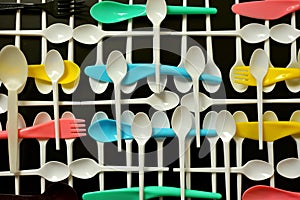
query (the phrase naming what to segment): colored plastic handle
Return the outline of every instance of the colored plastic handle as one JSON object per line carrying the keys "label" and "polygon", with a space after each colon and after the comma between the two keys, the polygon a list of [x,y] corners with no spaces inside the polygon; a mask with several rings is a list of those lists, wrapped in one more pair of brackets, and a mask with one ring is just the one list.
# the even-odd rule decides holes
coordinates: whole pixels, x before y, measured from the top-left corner
{"label": "colored plastic handle", "polygon": [[[155,74],[155,65],[153,64],[138,63],[136,64],[127,64],[128,70],[128,71],[121,84],[128,85],[132,84],[148,76],[154,76]],[[84,70],[85,74],[90,77],[96,80],[104,82],[112,82],[112,81],[107,74],[106,69],[106,65],[99,65],[95,66],[87,66]],[[189,75],[184,68],[181,68],[168,65],[161,65],[161,74],[168,75],[179,76],[190,79]],[[223,80],[219,77],[207,74],[202,74],[199,80],[206,81],[215,84],[220,84]]]}
{"label": "colored plastic handle", "polygon": [[[102,119],[93,123],[88,129],[88,133],[94,140],[105,143],[106,142],[112,142],[117,140],[116,135],[116,124],[115,120],[109,119]],[[176,137],[176,136],[174,132],[171,128],[153,128],[152,131],[152,138],[172,137]],[[131,127],[130,125],[125,123],[121,123],[121,129],[122,139],[133,139],[133,137],[131,131]],[[200,131],[200,135],[203,136],[216,136],[217,134],[215,130],[201,129]],[[195,129],[192,129],[189,134],[189,136],[195,136]]]}
{"label": "colored plastic handle", "polygon": [[[99,191],[86,193],[82,195],[83,200],[101,200],[121,200],[119,199],[126,200],[139,200],[139,188],[137,187],[134,187],[130,188],[125,188],[109,190]],[[165,196],[180,197],[180,188],[173,187],[159,186],[148,186],[144,187],[144,199],[151,199],[153,198]],[[217,199],[221,199],[222,195],[218,193],[209,192],[193,190],[186,189],[185,192],[185,196],[188,198],[196,198]]]}

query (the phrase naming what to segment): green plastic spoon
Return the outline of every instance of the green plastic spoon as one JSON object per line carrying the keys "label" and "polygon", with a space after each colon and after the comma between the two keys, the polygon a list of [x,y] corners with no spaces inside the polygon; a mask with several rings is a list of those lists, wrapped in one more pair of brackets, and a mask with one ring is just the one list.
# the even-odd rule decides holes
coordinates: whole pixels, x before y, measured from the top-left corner
{"label": "green plastic spoon", "polygon": [[[136,17],[142,16],[146,16],[146,5],[140,4],[129,5],[111,1],[103,1],[93,5],[90,10],[90,13],[93,18],[99,22],[104,23],[115,23],[130,19]],[[167,6],[167,14],[171,15],[192,14],[216,14],[218,9],[214,8],[194,7],[172,6]]]}
{"label": "green plastic spoon", "polygon": [[[127,200],[139,200],[139,188],[137,187],[133,187],[131,188],[127,188],[108,190],[92,192],[86,193],[82,195],[83,200],[99,200],[97,199],[106,200],[120,200],[118,199]],[[157,186],[147,186],[145,187],[144,188],[144,199],[150,199],[158,197],[165,196],[179,197],[180,195],[180,189],[175,187]],[[218,193],[208,192],[203,191],[191,190],[186,189],[185,192],[185,196],[189,198],[196,198],[217,199],[221,199],[222,195]]]}

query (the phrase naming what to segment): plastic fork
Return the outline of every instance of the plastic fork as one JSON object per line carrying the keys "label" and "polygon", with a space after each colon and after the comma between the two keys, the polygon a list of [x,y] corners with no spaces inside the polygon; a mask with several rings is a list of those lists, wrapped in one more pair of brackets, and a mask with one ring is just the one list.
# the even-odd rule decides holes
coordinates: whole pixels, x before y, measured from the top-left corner
{"label": "plastic fork", "polygon": [[[263,124],[264,133],[263,136],[263,141],[270,142],[272,142],[282,138],[288,136],[300,133],[300,122],[282,121],[264,121]],[[256,140],[258,140],[258,122],[236,122],[236,135],[240,137],[245,138]]]}
{"label": "plastic fork", "polygon": [[[19,138],[29,138],[44,139],[55,138],[54,121],[55,120],[52,120],[47,122],[33,126],[28,127],[20,129],[19,128],[18,134]],[[85,136],[86,131],[85,126],[85,120],[81,119],[77,119],[61,118],[63,119],[59,119],[60,127],[60,134],[61,132],[60,138],[63,139],[67,139]],[[0,131],[0,139],[7,139],[7,131]]]}
{"label": "plastic fork", "polygon": [[[266,75],[263,81],[263,86],[268,86],[281,81],[289,80],[297,78],[300,78],[300,69],[298,68],[277,68],[269,67]],[[256,86],[256,82],[255,78],[251,75],[249,66],[236,66],[238,67],[234,67],[233,72],[234,83],[242,84],[250,86]]]}
{"label": "plastic fork", "polygon": [[74,0],[70,1],[66,0],[54,0],[44,3],[22,3],[2,2],[0,4],[0,10],[15,10],[19,9],[34,10],[41,10],[41,9],[45,11],[49,14],[56,18],[67,17],[68,17],[77,13],[80,13],[85,6],[83,0],[74,1]]}

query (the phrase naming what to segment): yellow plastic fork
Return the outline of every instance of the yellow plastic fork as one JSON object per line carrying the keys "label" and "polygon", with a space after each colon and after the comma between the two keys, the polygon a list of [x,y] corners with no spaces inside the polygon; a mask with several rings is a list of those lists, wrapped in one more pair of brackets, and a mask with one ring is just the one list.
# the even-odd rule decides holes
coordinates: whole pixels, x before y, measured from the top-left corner
{"label": "yellow plastic fork", "polygon": [[[268,86],[278,82],[297,78],[300,78],[300,68],[278,68],[270,67],[265,77],[263,82],[263,86]],[[233,74],[234,82],[240,84],[242,84],[250,86],[256,86],[256,82],[255,78],[251,75],[249,66],[235,66],[233,70]]]}
{"label": "yellow plastic fork", "polygon": [[[80,74],[80,69],[78,65],[73,62],[66,60],[64,60],[64,66],[65,68],[63,76],[59,79],[58,83],[61,84],[67,84],[73,82],[77,79]],[[28,77],[30,77],[42,80],[47,81],[51,83],[51,81],[46,72],[43,64],[38,64],[40,65],[29,65],[28,68]]]}
{"label": "yellow plastic fork", "polygon": [[[270,142],[280,139],[284,137],[289,136],[300,133],[300,122],[282,121],[264,121],[263,124],[263,128],[264,132],[263,137],[263,141]],[[236,135],[240,137],[245,138],[256,140],[258,140],[258,122],[236,122]]]}

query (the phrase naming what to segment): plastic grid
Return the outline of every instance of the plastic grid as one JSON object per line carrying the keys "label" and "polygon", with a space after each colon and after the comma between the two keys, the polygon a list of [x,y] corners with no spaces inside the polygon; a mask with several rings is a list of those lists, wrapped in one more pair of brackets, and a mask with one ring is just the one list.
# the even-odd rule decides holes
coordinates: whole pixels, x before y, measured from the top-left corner
{"label": "plastic grid", "polygon": [[[226,98],[255,98],[255,88],[250,88],[245,92],[240,94],[235,92],[230,85],[228,73],[236,58],[248,63],[251,53],[257,48],[264,48],[269,55],[274,66],[287,66],[290,57],[292,61],[296,60],[297,48],[297,41],[289,45],[283,45],[270,40],[257,44],[249,44],[242,41],[240,37],[221,37],[206,36],[205,33],[210,30],[222,33],[222,30],[230,29],[234,31],[238,30],[245,24],[257,22],[270,27],[280,23],[289,23],[296,28],[296,14],[270,22],[250,19],[237,16],[231,13],[230,7],[234,2],[223,2],[211,1],[199,2],[186,0],[182,2],[175,2],[167,1],[167,4],[207,6],[213,6],[218,8],[218,14],[214,16],[182,16],[167,17],[162,26],[167,28],[185,33],[196,30],[202,31],[205,35],[191,36],[208,51],[208,55],[219,67],[223,75],[224,85],[214,94],[209,94],[213,97],[224,97],[221,91],[226,90]],[[1,36],[1,46],[8,44],[14,44],[24,52],[30,64],[43,63],[47,51],[53,48],[58,49],[64,58],[80,64],[91,49],[97,48],[96,64],[105,63],[105,58],[110,51],[104,50],[101,42],[97,45],[88,46],[72,40],[66,43],[57,45],[48,43],[45,38],[22,37],[17,36]],[[83,19],[72,17],[67,20],[58,20],[48,16],[43,12],[39,15],[33,16],[29,13],[18,12],[1,15],[3,25],[2,29],[10,28],[17,31],[32,27],[43,30],[50,24],[60,21],[69,25],[73,28],[85,23],[98,24],[90,18]],[[78,190],[79,194],[90,191],[121,187],[126,187],[126,178],[124,174],[114,173],[104,173],[99,173],[99,179],[81,180],[74,178],[74,188]],[[25,194],[39,192],[37,188],[39,180],[35,180],[16,176],[13,181],[8,177],[0,177],[7,183],[7,187],[2,188],[1,192],[6,193]],[[285,138],[273,144],[268,143],[269,150],[274,148],[274,166],[281,160],[287,157],[296,157],[296,147],[291,138]],[[39,168],[39,163],[32,159],[33,155],[40,156],[35,150],[40,148],[34,140],[28,140],[21,143],[21,152],[20,169]],[[116,47],[108,47],[109,49],[124,48],[123,44],[126,43],[126,59],[128,63],[140,61],[152,62],[151,50],[147,49],[140,52],[131,52],[134,39],[127,37],[125,42],[121,40]],[[258,150],[256,141],[245,140],[243,147],[243,162],[253,159],[268,160],[272,157],[265,144],[263,152]],[[147,18],[145,17],[116,25],[98,25],[99,27],[109,31],[126,30],[142,27],[152,27]],[[190,185],[192,189],[211,191],[210,173],[204,174],[193,173],[191,177],[192,181]],[[272,91],[264,94],[264,98],[268,99],[297,97],[297,93],[293,93],[287,90],[283,83],[279,83]],[[298,109],[292,105],[282,106],[265,104],[264,110],[274,110],[278,115],[280,120],[287,120],[293,111]],[[53,144],[50,140],[46,150],[47,156],[40,158],[41,162],[48,160],[60,160],[68,164],[73,158],[66,159],[61,152],[55,152]],[[45,111],[52,112],[51,107],[19,107],[20,112],[29,124],[39,111]],[[276,187],[299,191],[297,180],[286,179],[275,173]],[[226,109],[232,112],[239,110],[244,110],[250,121],[256,121],[255,105],[249,105],[233,106],[227,105]],[[24,100],[35,100],[32,93],[39,94],[34,85],[33,81],[29,80],[24,91],[18,96]],[[178,174],[170,171],[164,173],[164,185],[172,185],[179,186]],[[80,141],[75,141],[74,159],[82,157],[89,157],[90,155]],[[175,64],[179,63],[180,58],[163,51],[161,63]],[[209,166],[210,160],[208,155],[198,160],[191,159],[191,167]],[[225,195],[224,174],[217,174],[217,191]],[[104,158],[104,144],[97,143],[98,154],[98,163],[110,163],[116,159],[101,162]],[[253,184],[270,184],[269,180],[260,182],[253,182],[242,176],[243,191]],[[150,172],[145,175],[145,185],[155,184],[157,172]],[[182,36],[178,45],[181,49],[181,57],[188,50],[187,37]],[[236,174],[231,174],[231,198],[236,200],[235,179]],[[220,140],[217,147],[217,166],[222,166],[222,151]],[[109,106],[96,106],[95,110],[104,110],[112,116],[113,109]],[[235,159],[234,143],[231,142],[231,166],[236,166]],[[66,95],[61,90],[60,101],[70,101],[75,95]],[[96,99],[106,99],[112,88],[108,88],[104,94],[95,94]],[[191,158],[197,157],[198,150],[192,142],[191,149]],[[144,88],[137,90],[132,96],[145,96]],[[47,95],[38,95],[38,99],[44,100],[51,99],[51,94]],[[146,108],[135,106],[129,108],[135,112]],[[2,141],[2,151],[7,153],[6,141]],[[117,151],[115,156],[124,161],[124,151],[121,156]],[[1,120],[3,126],[6,121],[6,115],[2,113]],[[137,177],[133,174],[132,185],[137,185]],[[221,106],[213,106],[214,110],[218,111],[225,108]],[[69,110],[69,106],[62,106],[60,111]],[[150,150],[156,146],[152,141],[149,145]],[[7,170],[9,166],[2,164],[2,170]],[[8,160],[7,154],[3,153],[3,160]],[[178,163],[174,162],[168,167],[176,167]],[[68,149],[63,146],[61,151],[73,151]],[[87,4],[91,5],[96,2],[87,1]],[[134,3],[145,3],[145,1],[134,1]],[[71,176],[68,183],[73,185]],[[1,91],[5,93],[5,89],[1,87]],[[181,27],[179,24],[177,20],[181,20]],[[40,23],[33,25],[33,21]],[[91,118],[87,118],[87,125]],[[137,164],[134,159],[132,165]],[[133,3],[132,0],[124,3]],[[32,183],[29,187],[28,180]],[[43,190],[42,182],[40,190]],[[149,37],[148,42],[153,39]]]}

